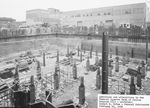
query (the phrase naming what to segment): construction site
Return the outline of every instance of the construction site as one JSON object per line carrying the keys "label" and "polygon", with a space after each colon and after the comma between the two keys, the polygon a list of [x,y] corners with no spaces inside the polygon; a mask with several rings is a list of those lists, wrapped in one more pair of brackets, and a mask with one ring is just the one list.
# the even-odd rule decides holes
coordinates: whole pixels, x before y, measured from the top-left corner
{"label": "construction site", "polygon": [[[145,52],[138,52],[140,48],[143,49],[143,43],[141,44],[117,42],[109,42],[109,36],[104,31],[102,40],[89,40],[77,38],[66,38],[52,37],[48,39],[30,40],[19,42],[1,43],[0,74],[1,85],[0,90],[0,107],[35,108],[97,108],[97,102],[98,94],[103,94],[142,95],[150,95],[150,72],[149,68],[150,64],[149,58],[145,59]],[[7,48],[3,47],[6,46]]]}

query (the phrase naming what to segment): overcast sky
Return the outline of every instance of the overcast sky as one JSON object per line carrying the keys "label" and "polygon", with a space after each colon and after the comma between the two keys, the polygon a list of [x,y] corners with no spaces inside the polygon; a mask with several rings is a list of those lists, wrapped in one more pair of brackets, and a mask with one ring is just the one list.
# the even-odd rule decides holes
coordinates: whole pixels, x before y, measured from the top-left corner
{"label": "overcast sky", "polygon": [[78,10],[83,9],[96,8],[100,7],[111,6],[127,4],[136,3],[142,3],[146,1],[147,0],[0,0],[0,17],[10,17],[16,19],[18,21],[25,21],[26,19],[26,10],[37,9],[37,8],[42,9],[53,8],[60,9],[58,10],[62,11]]}

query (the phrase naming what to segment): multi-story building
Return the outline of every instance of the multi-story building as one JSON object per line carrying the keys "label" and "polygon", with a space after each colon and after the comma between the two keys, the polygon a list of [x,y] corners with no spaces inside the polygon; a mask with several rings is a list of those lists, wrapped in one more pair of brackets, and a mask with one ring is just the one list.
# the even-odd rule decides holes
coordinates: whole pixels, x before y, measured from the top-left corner
{"label": "multi-story building", "polygon": [[28,24],[36,24],[49,23],[50,25],[53,24],[59,24],[62,26],[76,27],[79,26],[85,26],[89,27],[97,25],[99,26],[100,25],[108,26],[113,24],[117,27],[118,27],[122,24],[131,24],[141,26],[145,26],[146,22],[149,22],[150,20],[150,11],[146,3],[136,3],[138,4],[133,4],[116,6],[106,7],[89,9],[79,10],[63,12],[61,12],[58,10],[50,8],[51,9],[45,10],[39,9],[27,11],[26,14],[26,19]]}
{"label": "multi-story building", "polygon": [[62,25],[75,26],[86,26],[88,27],[96,25],[100,25],[102,24],[107,26],[108,25],[116,24],[114,25],[118,26],[122,24],[132,24],[142,26],[149,20],[150,20],[149,11],[148,7],[147,7],[146,3],[139,3],[137,4],[133,4],[117,6],[105,7],[101,8],[89,9],[73,11],[63,12],[62,16],[62,20],[63,19],[61,23]]}
{"label": "multi-story building", "polygon": [[16,22],[16,20],[11,18],[4,17],[0,17],[0,28],[12,28],[17,27]]}
{"label": "multi-story building", "polygon": [[26,17],[27,25],[37,25],[47,23],[50,25],[53,25],[61,23],[60,22],[59,17],[59,13],[58,15],[59,11],[60,10],[49,8],[48,10],[38,9],[37,9],[26,11]]}

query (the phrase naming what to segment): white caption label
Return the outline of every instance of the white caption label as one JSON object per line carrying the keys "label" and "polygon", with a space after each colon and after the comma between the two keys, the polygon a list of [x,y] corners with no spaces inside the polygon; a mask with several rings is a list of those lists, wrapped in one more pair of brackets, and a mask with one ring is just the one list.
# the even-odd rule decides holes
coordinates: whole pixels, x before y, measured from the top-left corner
{"label": "white caption label", "polygon": [[118,95],[102,94],[98,94],[98,108],[150,108],[150,95]]}

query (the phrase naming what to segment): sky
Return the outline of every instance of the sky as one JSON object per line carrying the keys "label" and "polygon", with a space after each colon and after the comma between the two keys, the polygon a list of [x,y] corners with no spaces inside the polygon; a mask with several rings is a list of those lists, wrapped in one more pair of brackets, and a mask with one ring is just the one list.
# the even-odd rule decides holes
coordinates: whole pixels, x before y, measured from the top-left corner
{"label": "sky", "polygon": [[18,21],[25,21],[26,19],[26,11],[39,8],[37,9],[43,9],[47,10],[49,8],[55,8],[60,10],[61,11],[68,11],[75,10],[86,9],[95,8],[111,6],[122,5],[126,4],[139,3],[143,3],[147,0],[0,0],[0,17],[8,17],[16,19]]}

